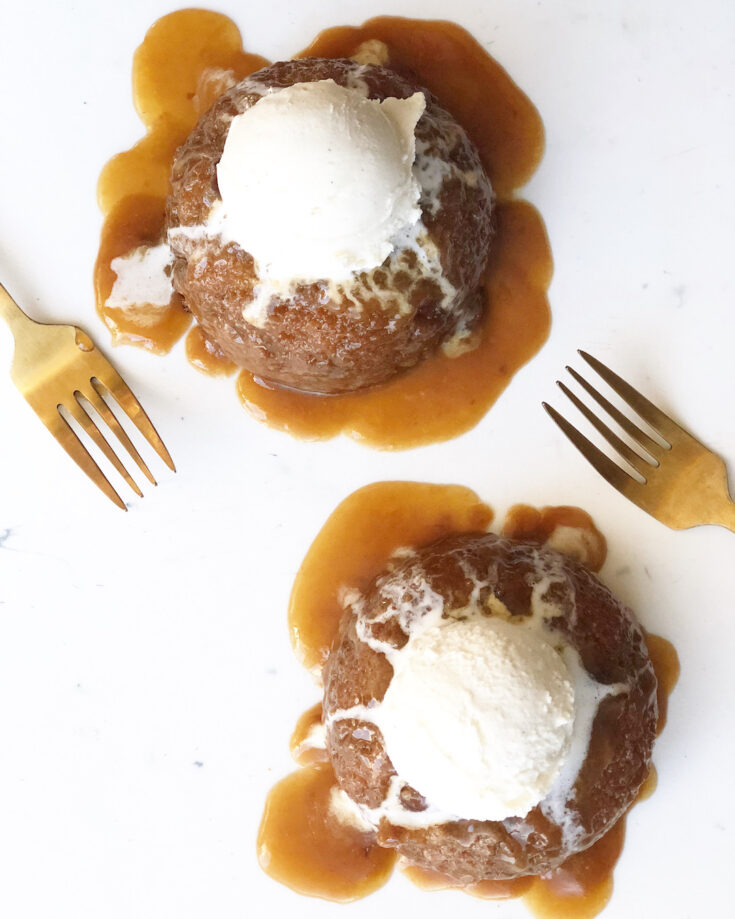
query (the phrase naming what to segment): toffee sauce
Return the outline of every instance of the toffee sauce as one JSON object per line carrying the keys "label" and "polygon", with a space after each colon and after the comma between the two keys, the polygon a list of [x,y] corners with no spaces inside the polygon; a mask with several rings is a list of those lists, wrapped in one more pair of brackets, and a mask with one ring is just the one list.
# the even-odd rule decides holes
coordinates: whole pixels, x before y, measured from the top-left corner
{"label": "toffee sauce", "polygon": [[[383,385],[367,390],[339,396],[311,395],[276,387],[241,370],[236,387],[245,408],[259,420],[304,439],[327,439],[341,433],[383,449],[401,449],[452,438],[476,425],[505,388],[516,371],[538,351],[548,335],[550,320],[547,291],[552,271],[551,252],[541,216],[529,203],[515,198],[513,192],[530,178],[541,158],[544,141],[543,126],[535,107],[471,35],[452,23],[380,16],[360,26],[326,29],[300,56],[352,57],[366,42],[381,42],[387,47],[389,68],[414,74],[456,118],[477,145],[497,196],[496,231],[484,284],[488,307],[473,350],[451,359],[440,350],[416,368]],[[136,344],[158,354],[167,352],[188,330],[193,320],[177,294],[168,306],[125,310],[105,306],[115,279],[110,261],[142,245],[154,245],[162,240],[169,176],[175,151],[222,90],[211,72],[232,70],[239,79],[269,63],[263,58],[243,51],[239,30],[229,18],[212,12],[192,9],[169,14],[152,25],[132,62],[135,106],[146,128],[146,136],[130,150],[114,157],[104,168],[98,184],[99,203],[105,217],[95,272],[96,307],[116,343]],[[195,327],[187,337],[186,354],[198,370],[215,375],[234,373]]]}
{"label": "toffee sauce", "polygon": [[[354,492],[332,512],[314,541],[296,577],[290,601],[289,628],[294,651],[302,664],[318,674],[336,637],[342,610],[338,598],[344,584],[364,588],[385,567],[397,547],[425,545],[453,532],[486,532],[494,514],[468,487],[401,482],[379,482]],[[383,860],[370,861],[371,848],[381,848],[363,832],[342,824],[336,838],[326,785],[334,779],[325,749],[309,743],[309,734],[321,721],[320,703],[301,716],[291,739],[291,753],[301,768],[278,783],[269,793],[258,837],[260,865],[276,879],[302,893],[343,902],[366,895],[387,881],[394,863],[414,884],[428,891],[453,887],[447,877],[403,862],[391,853]],[[458,890],[483,899],[522,898],[532,914],[549,919],[589,919],[601,911],[612,894],[613,870],[624,844],[625,816],[591,848],[573,856],[549,875],[504,881],[487,881]],[[545,543],[558,527],[580,530],[581,563],[597,572],[605,562],[606,543],[588,514],[576,507],[548,507],[540,509],[518,504],[508,511],[501,528],[502,535]],[[659,734],[666,722],[666,702],[680,672],[676,652],[669,642],[655,634],[646,637],[658,684]],[[635,801],[647,798],[657,785],[653,766]]]}

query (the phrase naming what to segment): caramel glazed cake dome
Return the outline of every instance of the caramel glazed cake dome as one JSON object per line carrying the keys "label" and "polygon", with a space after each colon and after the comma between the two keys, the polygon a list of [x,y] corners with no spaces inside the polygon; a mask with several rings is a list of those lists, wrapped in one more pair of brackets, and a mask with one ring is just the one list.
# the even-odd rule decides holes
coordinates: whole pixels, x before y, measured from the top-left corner
{"label": "caramel glazed cake dome", "polygon": [[409,863],[440,872],[460,885],[548,872],[601,837],[629,807],[649,770],[657,719],[656,682],[642,630],[632,615],[584,566],[550,549],[487,534],[450,536],[424,549],[394,558],[394,568],[376,579],[364,594],[347,590],[339,637],[325,664],[323,714],[327,747],[338,781],[334,807],[377,832],[378,844],[396,849]]}
{"label": "caramel glazed cake dome", "polygon": [[[168,241],[174,256],[173,284],[207,335],[229,359],[262,379],[295,389],[325,394],[349,391],[379,383],[416,364],[442,344],[450,355],[466,349],[485,305],[479,288],[491,240],[493,193],[477,151],[464,131],[427,90],[387,69],[350,60],[304,59],[274,64],[231,86],[202,118],[175,158],[167,210]],[[342,191],[368,210],[376,208],[387,171],[404,169],[407,179],[398,196],[408,194],[399,223],[385,219],[386,236],[372,261],[365,258],[339,277],[306,270],[276,271],[280,250],[293,253],[296,265],[300,254],[308,253],[318,226],[311,213],[324,210],[319,199],[311,200],[305,219],[292,216],[307,201],[324,170],[320,160],[310,174],[299,160],[314,156],[314,134],[305,115],[298,125],[303,134],[279,140],[277,99],[297,106],[305,84],[315,84],[329,92],[330,139],[354,166]],[[250,252],[235,240],[222,181],[231,127],[260,100],[269,101],[258,116],[262,126],[271,107],[277,117],[266,125],[274,142],[261,158],[280,157],[284,179],[271,176],[281,201],[262,205]],[[358,111],[356,124],[377,124],[377,142],[350,149],[350,111],[356,102],[380,101],[380,125],[371,112]],[[386,116],[404,133],[405,146],[384,168],[381,147],[394,145],[395,137],[383,134]],[[274,263],[254,250],[271,240]],[[338,122],[344,108],[346,125],[342,132]],[[335,237],[345,230],[335,218]],[[353,216],[342,201],[347,225]],[[358,238],[365,228],[351,226]]]}

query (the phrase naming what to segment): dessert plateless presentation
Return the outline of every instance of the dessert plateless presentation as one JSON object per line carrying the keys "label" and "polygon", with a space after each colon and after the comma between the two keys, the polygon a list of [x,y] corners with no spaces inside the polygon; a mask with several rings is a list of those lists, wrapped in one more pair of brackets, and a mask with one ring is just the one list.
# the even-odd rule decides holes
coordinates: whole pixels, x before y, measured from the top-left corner
{"label": "dessert plateless presentation", "polygon": [[[471,119],[477,137],[497,136],[481,146],[441,99],[442,77],[397,20],[377,21],[354,47],[331,44],[328,32],[315,44],[326,51],[254,69],[250,60],[197,71],[192,107],[199,115],[172,156],[170,182],[151,231],[133,247],[135,221],[108,265],[114,275],[103,308],[135,314],[137,296],[155,310],[191,313],[207,349],[242,372],[256,400],[301,397],[289,422],[357,406],[416,385],[417,402],[404,402],[408,429],[411,403],[431,411],[447,391],[459,394],[443,411],[476,403],[490,364],[485,348],[496,347],[497,372],[507,382],[516,366],[510,344],[528,335],[526,305],[545,305],[548,250],[539,218],[512,193],[538,161],[539,145],[528,155],[525,173],[510,162],[524,157],[520,141],[506,161],[493,155],[515,124],[538,124],[532,108],[505,76],[496,78],[508,122]],[[604,540],[582,512],[559,515],[563,525],[503,537],[487,532],[489,509],[480,525],[451,530],[445,505],[438,535],[394,545],[367,579],[338,583],[340,607],[329,642],[317,655],[324,702],[309,734],[316,770],[296,772],[270,793],[257,846],[261,864],[272,876],[302,892],[337,900],[356,899],[386,882],[394,860],[443,884],[491,896],[524,890],[590,851],[620,823],[648,777],[658,720],[657,680],[643,629],[592,573],[604,556]],[[410,32],[436,41],[457,63],[457,84],[473,86],[479,68],[499,70],[469,36],[450,24],[413,24]],[[478,361],[465,386],[453,386],[453,376],[468,359]],[[349,531],[340,549],[361,538],[362,526]],[[196,10],[160,22],[194,22]],[[440,360],[447,374],[421,377]]]}

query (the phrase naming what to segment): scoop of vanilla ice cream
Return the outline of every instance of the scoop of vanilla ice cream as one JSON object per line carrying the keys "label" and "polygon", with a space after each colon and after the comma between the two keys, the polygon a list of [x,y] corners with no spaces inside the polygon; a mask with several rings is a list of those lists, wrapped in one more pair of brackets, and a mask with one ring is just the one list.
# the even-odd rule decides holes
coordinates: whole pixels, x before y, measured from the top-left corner
{"label": "scoop of vanilla ice cream", "polygon": [[268,94],[232,120],[216,173],[222,202],[213,218],[224,238],[235,241],[255,258],[260,273],[276,280],[345,280],[354,271],[369,270],[381,264],[392,250],[392,237],[419,221],[419,186],[412,172],[415,150],[415,127],[425,108],[425,97],[419,92],[405,100],[390,98],[380,101],[368,99],[356,89],[344,88],[331,80],[295,84]]}
{"label": "scoop of vanilla ice cream", "polygon": [[431,806],[466,819],[502,820],[511,816],[524,816],[547,795],[560,771],[570,747],[575,711],[574,687],[564,660],[545,640],[539,629],[484,616],[464,620],[448,619],[415,635],[393,660],[394,674],[374,719],[384,738],[386,749],[399,776],[419,792]]}

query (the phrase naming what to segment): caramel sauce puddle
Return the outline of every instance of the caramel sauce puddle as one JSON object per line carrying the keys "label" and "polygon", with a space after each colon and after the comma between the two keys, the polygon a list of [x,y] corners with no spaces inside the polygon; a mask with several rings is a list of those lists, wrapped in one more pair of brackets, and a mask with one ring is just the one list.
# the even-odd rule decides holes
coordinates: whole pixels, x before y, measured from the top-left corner
{"label": "caramel sauce puddle", "polygon": [[[529,179],[541,158],[544,140],[542,123],[535,107],[469,33],[452,23],[380,16],[359,27],[328,28],[299,56],[351,57],[366,42],[382,42],[388,48],[388,66],[399,72],[411,72],[457,118],[477,145],[497,196],[496,231],[484,284],[488,305],[475,350],[451,359],[440,350],[415,369],[371,390],[329,397],[301,393],[273,386],[241,370],[236,387],[244,406],[256,419],[303,439],[324,440],[342,433],[381,449],[403,449],[452,438],[476,425],[505,388],[516,371],[538,351],[548,335],[550,316],[547,293],[553,269],[550,248],[541,216],[530,204],[514,197],[515,190]],[[146,136],[130,150],[111,159],[100,176],[97,195],[105,218],[95,270],[96,307],[116,343],[134,344],[159,354],[167,352],[189,329],[192,319],[177,294],[168,306],[125,310],[105,306],[116,277],[109,263],[137,247],[161,242],[173,155],[216,97],[216,81],[201,79],[211,69],[232,70],[239,79],[269,63],[264,58],[244,52],[236,24],[220,14],[194,9],[169,14],[152,25],[132,62],[135,106],[146,128]],[[234,373],[235,368],[220,359],[195,326],[187,336],[186,354],[198,370],[215,375]]]}
{"label": "caramel sauce puddle", "polygon": [[[487,531],[494,512],[470,489],[452,485],[434,485],[406,482],[376,482],[357,491],[344,500],[328,518],[307,553],[294,582],[289,607],[289,630],[295,653],[303,666],[319,672],[335,639],[342,612],[339,597],[342,586],[366,587],[385,567],[397,547],[426,545],[448,534]],[[339,843],[335,848],[334,817],[330,812],[327,785],[336,783],[324,748],[309,741],[311,731],[321,723],[321,704],[316,704],[301,717],[291,738],[291,753],[301,768],[278,783],[269,793],[258,837],[258,852],[262,868],[278,880],[302,893],[342,902],[365,896],[387,881],[396,858],[390,850],[383,860],[371,862],[367,855],[380,847],[361,831],[340,825]],[[507,899],[521,897],[534,915],[548,919],[589,919],[599,913],[612,895],[613,870],[624,844],[625,816],[592,847],[573,856],[549,875],[504,881],[487,881],[457,890],[482,899]],[[500,532],[508,537],[559,545],[557,538],[572,529],[577,532],[578,560],[598,572],[606,558],[606,542],[588,514],[576,507],[535,508],[518,504],[507,512]],[[659,734],[666,722],[667,699],[678,678],[679,666],[674,646],[661,637],[648,634],[647,643],[658,682]],[[447,877],[398,861],[401,872],[419,887],[429,890],[455,887]],[[642,801],[655,790],[656,774],[653,766],[635,801]]]}

